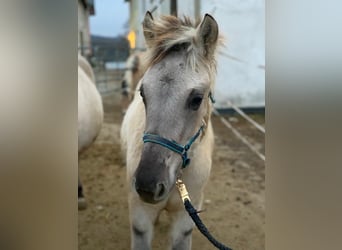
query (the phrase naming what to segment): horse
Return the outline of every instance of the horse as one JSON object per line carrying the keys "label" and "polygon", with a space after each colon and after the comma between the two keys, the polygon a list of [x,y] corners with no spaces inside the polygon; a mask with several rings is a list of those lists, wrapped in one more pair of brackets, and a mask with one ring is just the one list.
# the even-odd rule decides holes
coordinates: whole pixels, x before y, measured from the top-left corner
{"label": "horse", "polygon": [[[100,131],[103,121],[103,108],[102,99],[95,85],[95,79],[93,71],[90,65],[86,59],[80,55],[78,55],[78,152],[79,154],[93,143]],[[79,209],[84,209],[86,205],[85,199],[83,194],[83,190],[79,177],[78,180],[78,203]]]}
{"label": "horse", "polygon": [[82,69],[90,79],[94,84],[95,82],[95,76],[91,66],[87,60],[86,58],[81,55],[78,55],[78,67],[79,65]]}
{"label": "horse", "polygon": [[122,91],[121,95],[121,99],[122,113],[125,113],[129,105],[133,98],[134,94],[135,91],[139,81],[143,75],[145,71],[145,67],[143,65],[144,57],[145,53],[141,51],[134,51],[128,58],[126,62],[126,68],[121,85]]}
{"label": "horse", "polygon": [[214,88],[216,71],[216,50],[218,43],[218,24],[212,16],[206,14],[200,23],[194,24],[187,16],[181,19],[173,16],[162,16],[154,21],[151,12],[146,12],[143,22],[143,28],[145,40],[147,47],[147,69],[139,83],[134,98],[123,119],[121,130],[121,144],[126,157],[129,213],[131,237],[131,250],[142,250],[151,249],[151,244],[153,237],[154,224],[163,210],[167,211],[170,216],[170,241],[172,249],[185,250],[191,249],[192,235],[194,224],[185,210],[175,185],[177,179],[181,178],[187,186],[192,202],[197,209],[201,209],[204,189],[210,174],[214,141],[214,135],[211,121],[212,101],[211,94]]}

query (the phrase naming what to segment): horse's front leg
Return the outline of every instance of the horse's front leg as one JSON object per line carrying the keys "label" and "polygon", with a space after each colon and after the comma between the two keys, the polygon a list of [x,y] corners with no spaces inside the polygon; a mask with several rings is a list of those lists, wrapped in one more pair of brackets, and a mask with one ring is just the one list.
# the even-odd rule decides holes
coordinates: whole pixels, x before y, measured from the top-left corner
{"label": "horse's front leg", "polygon": [[139,198],[130,199],[129,203],[130,215],[131,243],[131,250],[151,250],[151,245],[153,234],[154,223],[159,213],[158,209],[152,207],[138,200]]}
{"label": "horse's front leg", "polygon": [[172,250],[189,250],[191,249],[192,241],[192,232],[194,225],[194,224],[191,218],[185,209],[184,210],[180,210],[174,213],[170,214],[172,219],[170,220],[172,221],[171,234]]}

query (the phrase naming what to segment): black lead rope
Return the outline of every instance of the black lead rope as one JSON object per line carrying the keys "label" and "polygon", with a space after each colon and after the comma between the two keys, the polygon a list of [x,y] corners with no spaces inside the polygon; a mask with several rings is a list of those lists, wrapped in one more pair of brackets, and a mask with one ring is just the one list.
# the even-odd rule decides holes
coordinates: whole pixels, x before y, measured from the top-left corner
{"label": "black lead rope", "polygon": [[221,250],[232,250],[232,249],[224,245],[215,239],[210,233],[199,217],[198,215],[198,211],[192,206],[191,202],[187,199],[184,202],[184,204],[185,208],[194,222],[201,233],[217,248]]}
{"label": "black lead rope", "polygon": [[199,230],[215,247],[221,250],[232,250],[232,249],[224,245],[215,239],[210,233],[198,215],[198,211],[192,206],[190,199],[184,184],[181,180],[177,180],[176,184],[177,186],[182,199],[186,210],[187,211]]}

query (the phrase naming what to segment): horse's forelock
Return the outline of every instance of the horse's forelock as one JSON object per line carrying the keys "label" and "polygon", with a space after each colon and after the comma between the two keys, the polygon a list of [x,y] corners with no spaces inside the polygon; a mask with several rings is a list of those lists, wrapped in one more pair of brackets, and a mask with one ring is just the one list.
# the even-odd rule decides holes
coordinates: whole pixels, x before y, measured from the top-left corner
{"label": "horse's forelock", "polygon": [[198,21],[195,23],[189,18],[185,16],[182,18],[178,18],[174,16],[161,16],[159,20],[154,20],[152,25],[144,30],[153,34],[153,38],[149,41],[150,45],[146,55],[147,61],[147,68],[161,61],[171,50],[174,46],[179,44],[188,43],[189,45],[187,52],[188,57],[187,64],[190,67],[195,70],[206,70],[209,74],[212,84],[215,72],[216,74],[216,61],[214,57],[208,58],[204,57],[202,52],[196,40],[197,28],[200,22]]}

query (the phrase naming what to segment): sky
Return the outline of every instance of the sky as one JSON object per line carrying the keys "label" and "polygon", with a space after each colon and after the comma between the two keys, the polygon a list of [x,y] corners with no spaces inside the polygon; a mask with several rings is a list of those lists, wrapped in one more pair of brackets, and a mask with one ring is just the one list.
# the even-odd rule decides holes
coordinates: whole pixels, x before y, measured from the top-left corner
{"label": "sky", "polygon": [[126,35],[124,25],[128,22],[129,16],[129,2],[125,2],[124,0],[95,0],[95,16],[90,16],[90,30],[91,34],[96,35],[107,36],[112,37],[120,35]]}

